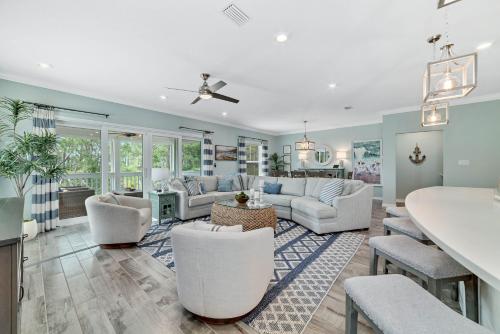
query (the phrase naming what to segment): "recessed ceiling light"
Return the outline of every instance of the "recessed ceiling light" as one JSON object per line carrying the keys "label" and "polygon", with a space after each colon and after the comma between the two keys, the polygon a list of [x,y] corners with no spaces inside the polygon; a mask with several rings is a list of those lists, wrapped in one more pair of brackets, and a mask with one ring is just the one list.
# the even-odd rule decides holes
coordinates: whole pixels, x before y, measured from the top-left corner
{"label": "recessed ceiling light", "polygon": [[50,64],[41,62],[37,64],[39,65],[38,66],[43,69],[48,69],[54,67]]}
{"label": "recessed ceiling light", "polygon": [[479,50],[483,50],[488,48],[492,46],[493,44],[493,42],[485,42],[480,44],[479,44],[476,49]]}
{"label": "recessed ceiling light", "polygon": [[166,100],[167,97],[165,95],[162,95],[161,94],[160,99],[165,100]]}
{"label": "recessed ceiling light", "polygon": [[336,88],[337,84],[335,83],[330,83],[329,86],[329,88],[333,88],[331,89]]}
{"label": "recessed ceiling light", "polygon": [[222,112],[222,116],[225,117],[227,116],[227,112]]}
{"label": "recessed ceiling light", "polygon": [[276,41],[282,43],[287,41],[288,37],[285,33],[280,33],[276,35]]}

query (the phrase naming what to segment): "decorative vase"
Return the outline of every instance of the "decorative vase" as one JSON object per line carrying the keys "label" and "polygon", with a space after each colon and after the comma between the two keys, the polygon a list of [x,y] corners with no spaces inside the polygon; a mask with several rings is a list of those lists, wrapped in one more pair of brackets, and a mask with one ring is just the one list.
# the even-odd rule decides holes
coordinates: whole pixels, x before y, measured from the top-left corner
{"label": "decorative vase", "polygon": [[34,219],[30,220],[27,220],[23,222],[23,233],[28,235],[25,240],[26,241],[30,240],[36,237],[38,232],[38,230],[37,221]]}

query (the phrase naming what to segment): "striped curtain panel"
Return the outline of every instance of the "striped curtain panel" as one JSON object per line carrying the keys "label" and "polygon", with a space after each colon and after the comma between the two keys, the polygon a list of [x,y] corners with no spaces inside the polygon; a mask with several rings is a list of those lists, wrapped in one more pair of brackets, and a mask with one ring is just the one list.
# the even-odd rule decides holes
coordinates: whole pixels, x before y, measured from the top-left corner
{"label": "striped curtain panel", "polygon": [[[32,178],[33,185],[32,194],[32,218],[37,220],[38,226],[38,231],[41,232],[49,231],[55,229],[58,223],[59,217],[58,183],[51,179],[47,179],[35,173]],[[55,124],[54,111],[35,108],[33,115],[33,127],[32,132],[36,134],[42,134],[46,132],[55,133]]]}
{"label": "striped curtain panel", "polygon": [[207,135],[204,135],[203,142],[203,163],[202,167],[203,175],[206,176],[211,176],[213,175],[214,167],[214,149],[211,136]]}
{"label": "striped curtain panel", "polygon": [[262,152],[261,161],[260,165],[261,169],[260,175],[263,176],[268,176],[269,171],[268,162],[268,141],[262,141]]}
{"label": "striped curtain panel", "polygon": [[242,175],[246,175],[247,170],[245,169],[247,168],[246,161],[246,149],[245,138],[243,137],[239,137],[238,140],[238,165],[239,165],[238,169],[238,173]]}

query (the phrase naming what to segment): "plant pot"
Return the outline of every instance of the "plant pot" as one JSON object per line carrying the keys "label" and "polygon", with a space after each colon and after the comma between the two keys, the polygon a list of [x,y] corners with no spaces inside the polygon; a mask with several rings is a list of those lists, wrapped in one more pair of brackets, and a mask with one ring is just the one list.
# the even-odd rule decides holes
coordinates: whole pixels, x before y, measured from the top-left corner
{"label": "plant pot", "polygon": [[241,204],[245,204],[249,199],[249,197],[243,197],[235,196],[235,200],[239,203]]}
{"label": "plant pot", "polygon": [[6,198],[0,198],[0,223],[3,225],[7,225],[22,224],[23,219],[24,203],[24,198],[16,197],[10,197]]}
{"label": "plant pot", "polygon": [[26,241],[30,240],[36,237],[38,232],[37,220],[33,219],[32,220],[28,220],[23,222],[23,233],[28,235],[25,240]]}

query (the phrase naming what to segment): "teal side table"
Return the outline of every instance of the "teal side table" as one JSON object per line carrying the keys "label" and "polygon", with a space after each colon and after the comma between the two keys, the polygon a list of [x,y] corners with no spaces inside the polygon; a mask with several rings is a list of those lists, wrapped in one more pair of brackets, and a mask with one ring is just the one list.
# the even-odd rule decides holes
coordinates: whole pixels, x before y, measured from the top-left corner
{"label": "teal side table", "polygon": [[166,219],[175,220],[176,202],[176,192],[164,192],[160,193],[154,192],[150,192],[149,197],[152,202],[152,212],[153,218],[157,219],[159,224]]}

